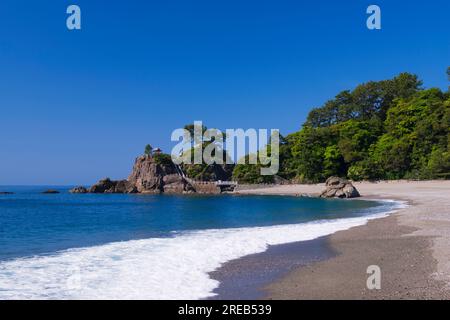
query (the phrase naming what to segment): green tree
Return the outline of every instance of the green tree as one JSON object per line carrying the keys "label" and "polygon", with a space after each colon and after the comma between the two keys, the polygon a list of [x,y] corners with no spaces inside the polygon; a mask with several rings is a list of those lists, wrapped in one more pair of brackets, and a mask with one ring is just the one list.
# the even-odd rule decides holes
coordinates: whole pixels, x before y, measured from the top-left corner
{"label": "green tree", "polygon": [[151,155],[152,153],[153,147],[149,144],[148,143],[145,147],[144,154],[147,155]]}
{"label": "green tree", "polygon": [[[448,82],[449,80],[450,82],[450,67],[448,67],[447,70],[446,74],[447,73]],[[448,92],[450,92],[450,85],[448,88]]]}
{"label": "green tree", "polygon": [[[191,148],[185,151],[183,155],[184,159],[189,160],[191,164],[187,163],[182,165],[184,171],[189,178],[205,181],[227,180],[231,179],[234,164],[230,164],[229,155],[223,148],[223,144],[215,140],[214,133],[212,136],[210,141],[203,141],[203,136],[208,129],[206,126],[202,125],[201,132],[202,130],[202,137],[198,137],[202,141],[194,141],[195,125],[193,124],[184,125],[184,129],[188,131],[190,136]],[[214,157],[216,151],[223,154],[223,164],[218,164],[214,163],[209,165],[203,162],[200,164],[194,164],[194,157],[196,151],[203,155],[205,148],[211,144],[215,144],[214,148],[211,154]],[[222,132],[222,141],[225,141],[225,136]],[[208,133],[213,133],[215,130],[210,129]],[[218,135],[219,130],[216,131]]]}
{"label": "green tree", "polygon": [[347,177],[355,181],[366,180],[376,180],[384,177],[384,172],[381,168],[379,164],[369,157],[365,159],[351,164],[348,170]]}
{"label": "green tree", "polygon": [[168,167],[173,167],[174,165],[172,161],[171,155],[163,153],[159,153],[154,155],[154,159],[156,164],[162,165]]}
{"label": "green tree", "polygon": [[[195,129],[195,125],[193,124],[188,124],[184,126],[184,129],[188,131],[190,135],[191,143],[194,139]],[[208,128],[206,126],[202,125],[202,130],[201,134],[203,135]],[[200,139],[203,137],[199,137]]]}
{"label": "green tree", "polygon": [[336,140],[336,135],[332,127],[316,128],[306,126],[296,135],[292,144],[292,154],[297,166],[296,171],[296,180],[301,181],[316,182],[324,180],[326,177],[324,171],[324,167],[325,153],[327,146],[332,145]]}
{"label": "green tree", "polygon": [[445,149],[441,148],[434,148],[430,155],[427,165],[428,177],[433,178],[450,178],[450,152]]}
{"label": "green tree", "polygon": [[336,176],[345,176],[346,174],[344,159],[342,155],[338,146],[336,145],[331,145],[326,147],[324,152],[323,169],[323,177]]}
{"label": "green tree", "polygon": [[362,160],[367,157],[367,153],[370,146],[375,143],[382,132],[383,128],[383,123],[378,118],[374,118],[367,121],[349,120],[338,125],[339,135],[339,140],[337,144],[344,159],[347,164]]}
{"label": "green tree", "polygon": [[397,138],[389,134],[384,134],[376,143],[371,154],[370,160],[379,164],[383,170],[383,174],[379,178],[392,179],[401,179],[407,172],[411,162],[410,153],[412,149],[412,145],[408,137]]}
{"label": "green tree", "polygon": [[313,109],[309,114],[305,125],[315,127],[320,127],[329,126],[352,119],[357,119],[368,120],[375,117],[384,120],[387,111],[395,99],[402,98],[408,98],[412,96],[420,90],[422,83],[417,76],[409,73],[401,73],[395,78],[376,82],[372,81],[359,85],[352,91],[344,91],[340,93],[333,99],[328,101],[321,107]]}
{"label": "green tree", "polygon": [[[274,176],[268,175],[261,175],[261,170],[262,166],[259,162],[259,160],[257,164],[250,164],[249,162],[250,154],[245,157],[245,164],[237,164],[234,168],[232,175],[233,180],[242,183],[250,184],[269,183],[274,183]],[[257,156],[256,154],[251,156]]]}

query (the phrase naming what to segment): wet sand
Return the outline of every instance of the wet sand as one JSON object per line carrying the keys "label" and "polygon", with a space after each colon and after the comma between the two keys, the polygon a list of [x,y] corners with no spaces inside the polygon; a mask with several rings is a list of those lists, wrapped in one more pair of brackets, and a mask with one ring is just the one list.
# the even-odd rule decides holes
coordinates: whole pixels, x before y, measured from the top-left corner
{"label": "wet sand", "polygon": [[[282,270],[278,275],[274,274],[271,284],[261,286],[265,293],[261,298],[272,299],[450,299],[450,181],[430,181],[422,182],[393,181],[376,183],[355,183],[362,196],[368,199],[395,199],[408,201],[410,206],[388,217],[371,221],[366,225],[335,233],[326,239],[327,243],[336,256],[317,262],[310,262]],[[263,189],[238,191],[242,194],[278,194],[293,195],[304,194],[317,195],[324,185],[290,185]],[[366,272],[369,265],[378,265],[381,270],[381,290],[367,290],[366,283],[368,275]],[[266,251],[263,255],[267,255],[266,261],[270,261],[270,252]],[[240,259],[233,262],[239,264]],[[223,268],[227,268],[229,264],[225,264]]]}
{"label": "wet sand", "polygon": [[314,240],[271,246],[265,252],[249,255],[242,258],[225,263],[222,267],[209,274],[212,278],[220,281],[220,286],[213,292],[218,295],[211,298],[211,300],[226,299],[248,300],[261,299],[266,298],[267,292],[263,289],[277,279],[300,267],[336,256],[336,252],[331,248],[326,237],[322,237]]}

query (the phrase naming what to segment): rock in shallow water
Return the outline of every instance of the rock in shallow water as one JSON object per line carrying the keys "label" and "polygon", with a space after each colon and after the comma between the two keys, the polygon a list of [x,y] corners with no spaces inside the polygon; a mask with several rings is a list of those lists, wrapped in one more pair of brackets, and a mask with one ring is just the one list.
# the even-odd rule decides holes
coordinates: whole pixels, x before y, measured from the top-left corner
{"label": "rock in shallow water", "polygon": [[83,194],[84,193],[88,193],[88,192],[87,188],[86,188],[82,186],[78,186],[68,191],[71,193],[79,193]]}
{"label": "rock in shallow water", "polygon": [[49,190],[43,191],[42,194],[59,194],[60,192],[56,190],[50,189]]}
{"label": "rock in shallow water", "polygon": [[337,177],[331,177],[326,180],[326,187],[321,193],[320,197],[327,198],[334,198],[332,197],[341,198],[351,198],[360,197],[360,195],[356,188],[352,184],[351,182],[345,179]]}
{"label": "rock in shallow water", "polygon": [[101,180],[97,183],[92,186],[88,191],[90,193],[135,193],[137,192],[136,188],[133,184],[126,180],[124,180],[114,181],[108,178],[106,178]]}

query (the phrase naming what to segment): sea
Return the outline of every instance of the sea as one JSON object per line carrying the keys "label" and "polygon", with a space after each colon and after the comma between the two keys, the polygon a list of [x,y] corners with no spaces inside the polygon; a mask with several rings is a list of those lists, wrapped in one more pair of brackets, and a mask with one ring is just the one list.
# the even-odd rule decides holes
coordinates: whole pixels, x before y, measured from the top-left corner
{"label": "sea", "polygon": [[[44,186],[1,186],[0,191],[9,191],[15,194],[0,194],[0,299],[203,299],[213,297],[220,283],[208,275],[229,261],[265,251],[271,246],[315,239],[326,236],[338,231],[365,224],[368,220],[385,216],[405,205],[401,203],[387,200],[376,201],[310,198],[306,197],[222,195],[209,196],[189,195],[91,194],[69,194],[70,187]],[[57,189],[60,194],[41,194],[45,189]]]}

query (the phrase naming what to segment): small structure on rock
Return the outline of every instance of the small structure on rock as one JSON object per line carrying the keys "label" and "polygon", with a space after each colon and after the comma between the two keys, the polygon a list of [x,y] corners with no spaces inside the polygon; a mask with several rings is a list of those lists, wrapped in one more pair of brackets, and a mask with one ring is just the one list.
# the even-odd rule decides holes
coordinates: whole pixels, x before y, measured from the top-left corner
{"label": "small structure on rock", "polygon": [[360,197],[360,195],[356,188],[352,184],[351,182],[345,179],[337,177],[329,177],[326,181],[325,185],[326,189],[322,191],[320,197],[327,198],[351,198]]}

